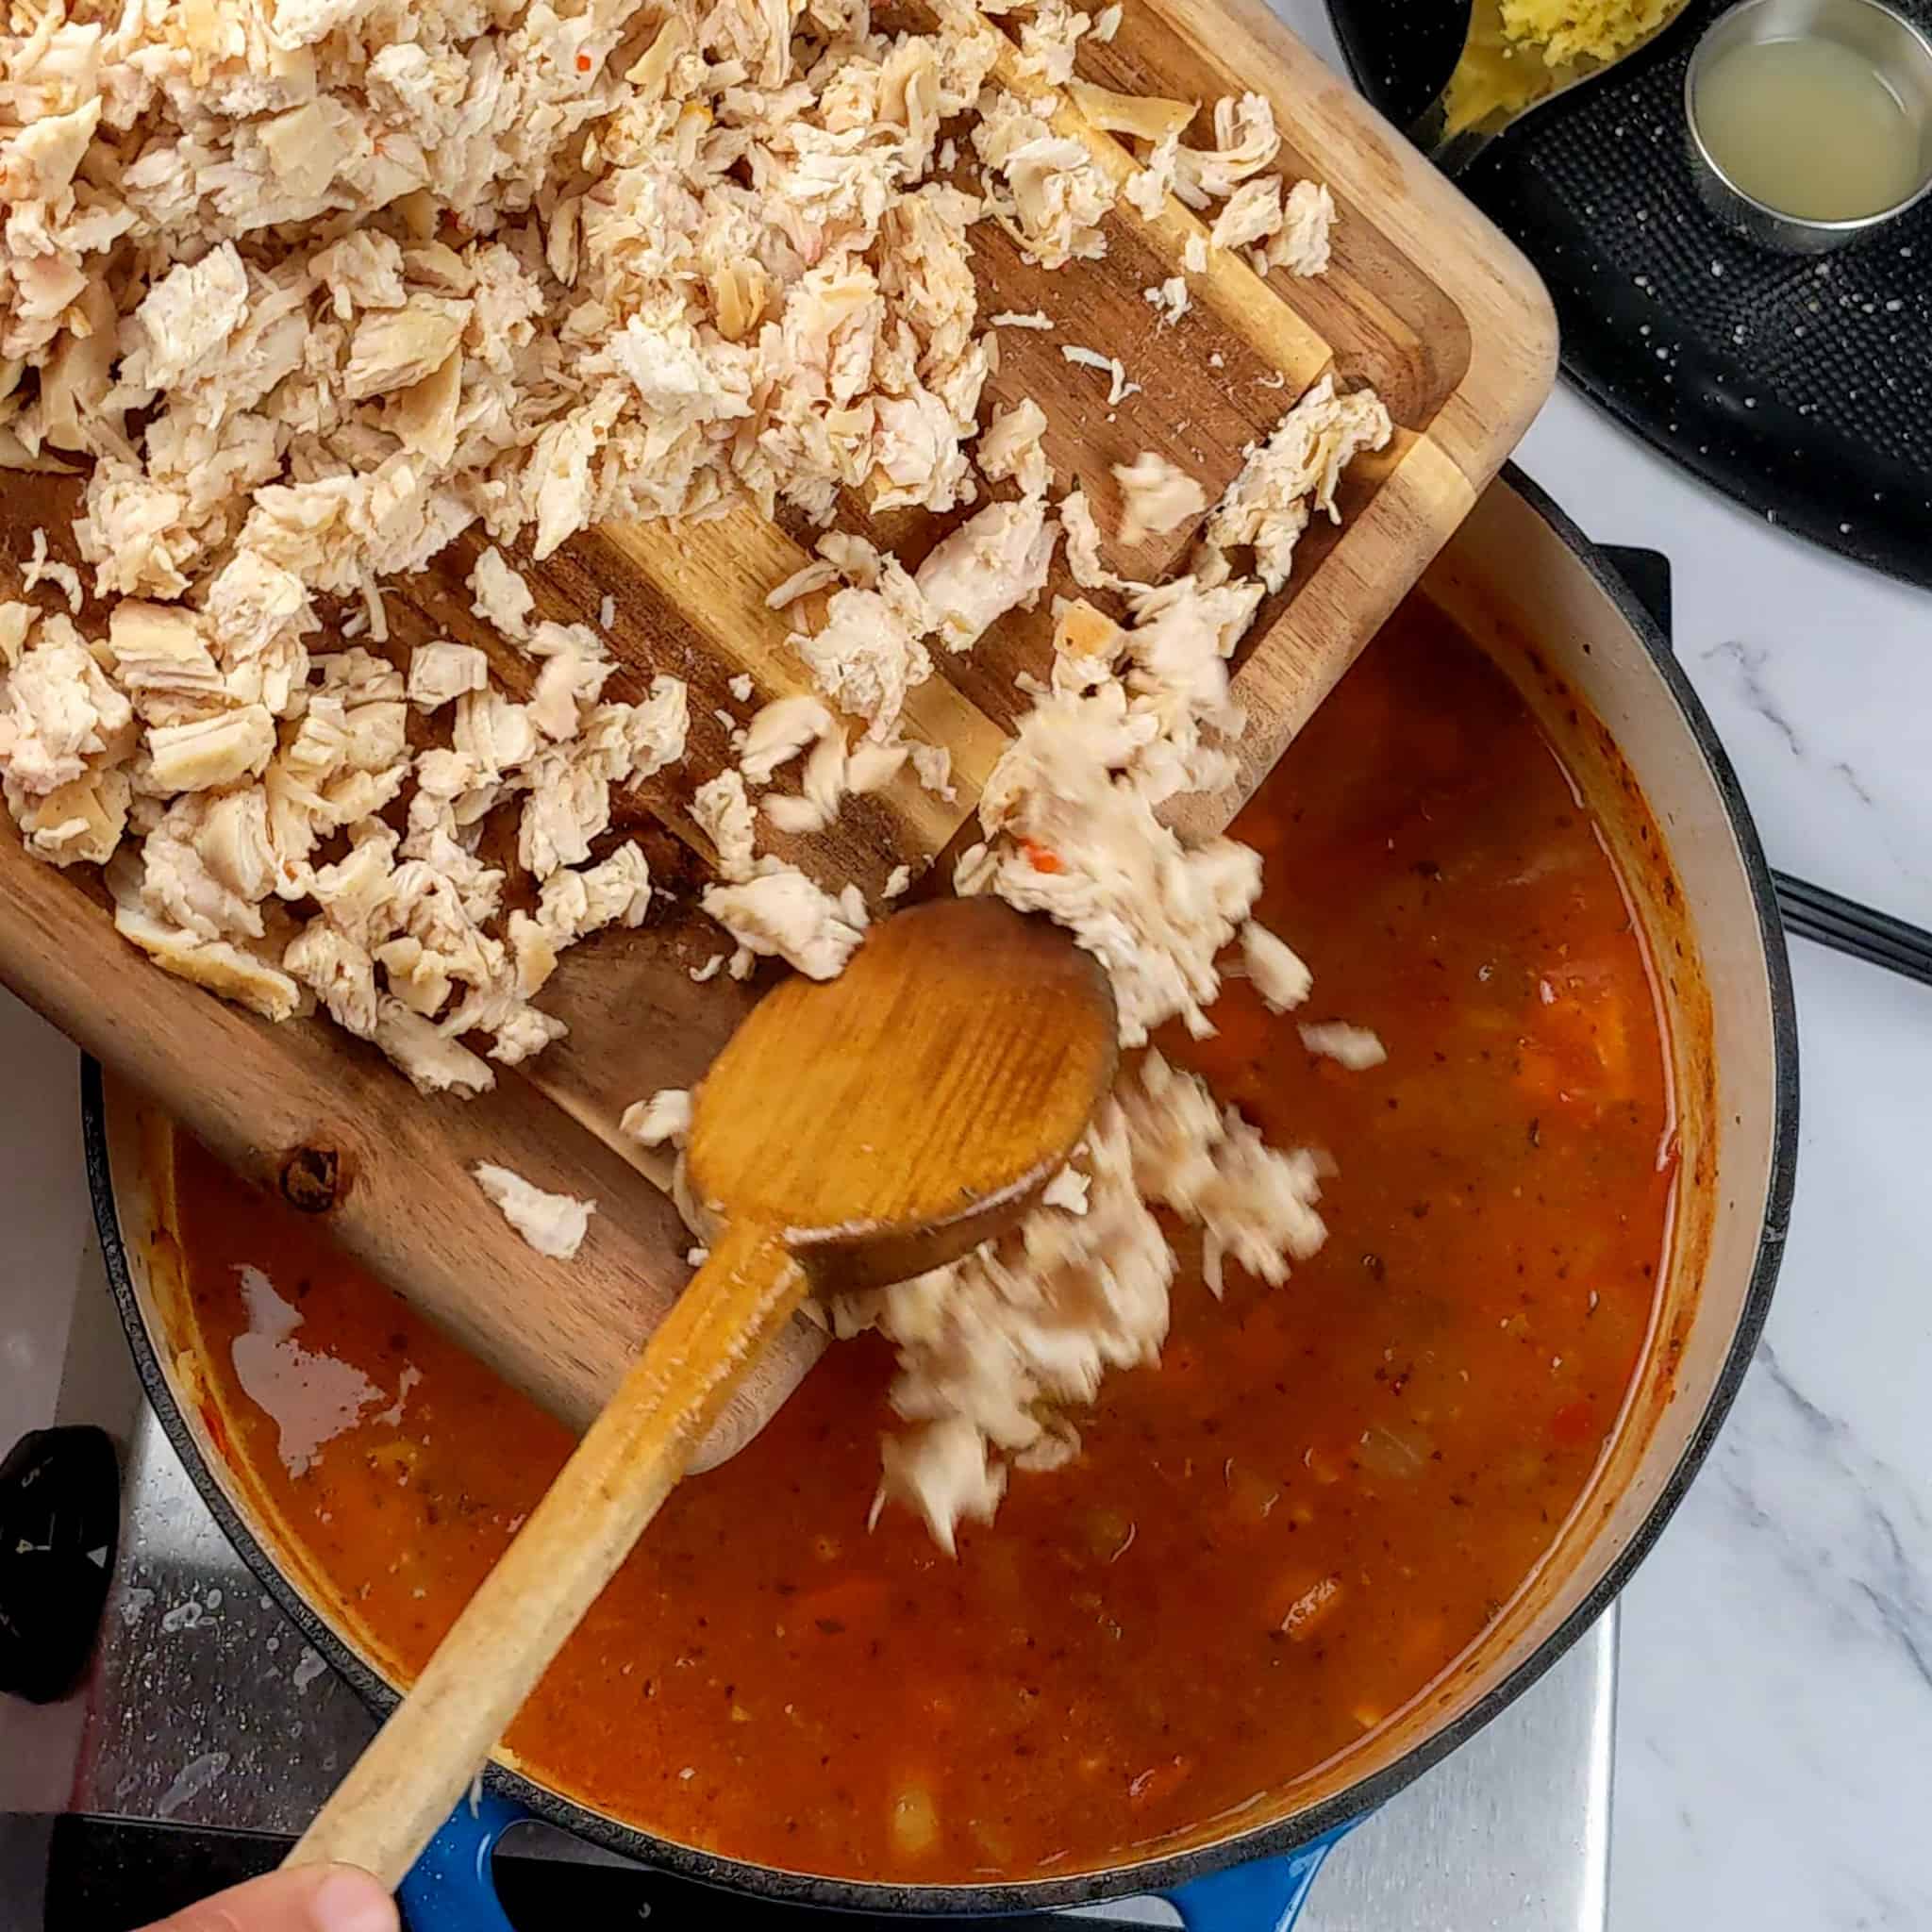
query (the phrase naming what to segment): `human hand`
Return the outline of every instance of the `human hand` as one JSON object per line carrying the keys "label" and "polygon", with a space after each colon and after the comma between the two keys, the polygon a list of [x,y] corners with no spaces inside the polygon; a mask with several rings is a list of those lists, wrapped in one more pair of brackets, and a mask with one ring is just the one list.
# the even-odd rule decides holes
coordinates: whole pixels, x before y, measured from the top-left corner
{"label": "human hand", "polygon": [[392,1900],[374,1876],[346,1865],[285,1868],[223,1891],[146,1928],[144,1932],[398,1932],[399,1919]]}

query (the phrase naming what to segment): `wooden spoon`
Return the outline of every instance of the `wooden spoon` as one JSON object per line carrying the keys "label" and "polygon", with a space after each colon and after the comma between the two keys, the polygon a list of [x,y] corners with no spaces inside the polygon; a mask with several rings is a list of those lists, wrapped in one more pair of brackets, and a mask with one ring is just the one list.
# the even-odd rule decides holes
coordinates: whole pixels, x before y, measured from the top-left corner
{"label": "wooden spoon", "polygon": [[942,1265],[1015,1223],[1067,1159],[1114,1075],[1117,1049],[1114,1000],[1103,969],[1058,929],[990,899],[941,901],[901,913],[873,931],[838,980],[783,982],[741,1024],[698,1090],[685,1155],[688,1188],[720,1225],[709,1257],[395,1711],[291,1853],[290,1864],[343,1861],[366,1868],[393,1889],[449,1813],[540,1677],[662,1503],[730,1392],[810,1290],[874,1287]]}

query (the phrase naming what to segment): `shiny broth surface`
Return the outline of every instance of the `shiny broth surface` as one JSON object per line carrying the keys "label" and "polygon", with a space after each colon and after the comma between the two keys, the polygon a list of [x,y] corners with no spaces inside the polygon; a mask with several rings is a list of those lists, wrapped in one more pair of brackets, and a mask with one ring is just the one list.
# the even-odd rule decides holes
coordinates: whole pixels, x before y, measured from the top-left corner
{"label": "shiny broth surface", "polygon": [[[1115,1378],[1079,1422],[1085,1451],[1062,1471],[1015,1477],[996,1525],[965,1527],[955,1562],[898,1510],[867,1532],[890,1357],[868,1341],[835,1348],[747,1453],[678,1491],[509,1736],[524,1770],[563,1793],[669,1839],[797,1871],[924,1883],[1019,1877],[1104,1864],[1308,1774],[1409,1702],[1472,1643],[1549,1549],[1612,1430],[1648,1332],[1675,1175],[1664,1054],[1645,960],[1613,866],[1554,754],[1507,681],[1424,602],[1410,600],[1305,733],[1236,826],[1267,855],[1266,921],[1309,959],[1316,991],[1301,1015],[1271,1017],[1242,980],[1228,983],[1211,1041],[1164,1041],[1278,1140],[1328,1152],[1327,1248],[1273,1291],[1234,1273],[1219,1304],[1185,1264],[1162,1366]],[[566,1434],[332,1251],[311,1224],[245,1187],[184,1141],[178,1158],[180,1230],[209,1363],[208,1419],[345,1626],[399,1677],[416,1670],[567,1452]],[[1295,1021],[1343,1019],[1380,1034],[1387,1064],[1356,1074],[1304,1050]],[[292,1398],[264,1362],[263,1329],[335,1366]]]}

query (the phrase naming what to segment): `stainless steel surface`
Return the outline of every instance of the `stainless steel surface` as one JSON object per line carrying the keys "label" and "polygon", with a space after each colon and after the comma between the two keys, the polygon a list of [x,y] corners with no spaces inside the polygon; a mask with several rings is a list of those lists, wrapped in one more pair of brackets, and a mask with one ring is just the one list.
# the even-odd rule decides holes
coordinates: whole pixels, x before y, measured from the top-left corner
{"label": "stainless steel surface", "polygon": [[143,1404],[125,1471],[126,1522],[102,1642],[89,1693],[88,1744],[71,1797],[74,1809],[183,1824],[293,1832],[304,1824],[375,1728],[368,1709],[267,1596],[217,1525],[151,1412]]}
{"label": "stainless steel surface", "polygon": [[[68,1801],[72,1808],[117,1816],[286,1833],[298,1832],[375,1727],[366,1708],[305,1641],[232,1551],[144,1404],[133,1421],[126,1465],[127,1523],[100,1655],[87,1696],[85,1751]],[[1361,1825],[1330,1858],[1301,1924],[1301,1932],[1597,1932],[1605,1925],[1615,1643],[1613,1614],[1497,1723]],[[610,1855],[534,1824],[517,1834],[518,1851],[617,1863]],[[97,1266],[82,1298],[108,1306]],[[1173,1923],[1165,1907],[1134,1907],[1151,1924]],[[8,1713],[0,1711],[0,1753],[8,1748]]]}
{"label": "stainless steel surface", "polygon": [[1330,1855],[1296,1932],[1599,1932],[1607,1923],[1608,1830],[1613,1753],[1617,1613],[1614,1607],[1543,1680],[1482,1732],[1389,1804]]}
{"label": "stainless steel surface", "polygon": [[[77,1098],[78,1059],[71,1046],[43,1027],[5,990],[0,988],[0,1061],[6,1096],[31,1096],[31,1103],[0,1107],[0,1203],[6,1209],[0,1243],[0,1456],[24,1433],[62,1421],[101,1423],[120,1441],[133,1414],[138,1390],[121,1327],[105,1295],[81,1291],[100,1280],[100,1264],[88,1234]],[[0,1814],[42,1811],[61,1802],[80,1749],[80,1714],[76,1702],[32,1708],[0,1697]],[[13,1894],[21,1854],[17,1835],[0,1834],[0,1905]],[[75,1335],[83,1300],[105,1324],[101,1338]],[[99,1391],[97,1369],[103,1359],[118,1372],[122,1394]],[[12,1931],[0,1910],[0,1932]]]}
{"label": "stainless steel surface", "polygon": [[[1932,42],[1910,22],[1879,0],[1741,0],[1707,27],[1687,70],[1684,93],[1687,146],[1697,191],[1714,216],[1758,245],[1786,254],[1813,255],[1829,252],[1889,224],[1932,192]],[[1917,190],[1890,208],[1851,220],[1821,221],[1788,214],[1744,193],[1729,178],[1707,145],[1699,125],[1698,89],[1715,61],[1742,44],[1815,37],[1837,41],[1869,58],[1893,91],[1919,131],[1921,171]]]}

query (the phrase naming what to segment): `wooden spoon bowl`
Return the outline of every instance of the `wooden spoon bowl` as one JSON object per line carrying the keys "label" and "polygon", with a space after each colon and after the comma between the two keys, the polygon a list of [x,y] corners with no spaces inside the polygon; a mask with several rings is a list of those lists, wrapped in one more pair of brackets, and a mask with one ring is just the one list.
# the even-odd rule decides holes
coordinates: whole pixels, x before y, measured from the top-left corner
{"label": "wooden spoon bowl", "polygon": [[707,1210],[776,1231],[823,1290],[883,1286],[955,1259],[1009,1224],[1064,1161],[1114,1074],[1117,1049],[1111,990],[1098,963],[1057,928],[991,899],[948,899],[906,910],[873,932],[840,979],[824,985],[796,977],[773,990],[739,1028],[698,1089],[686,1151],[686,1191]]}

